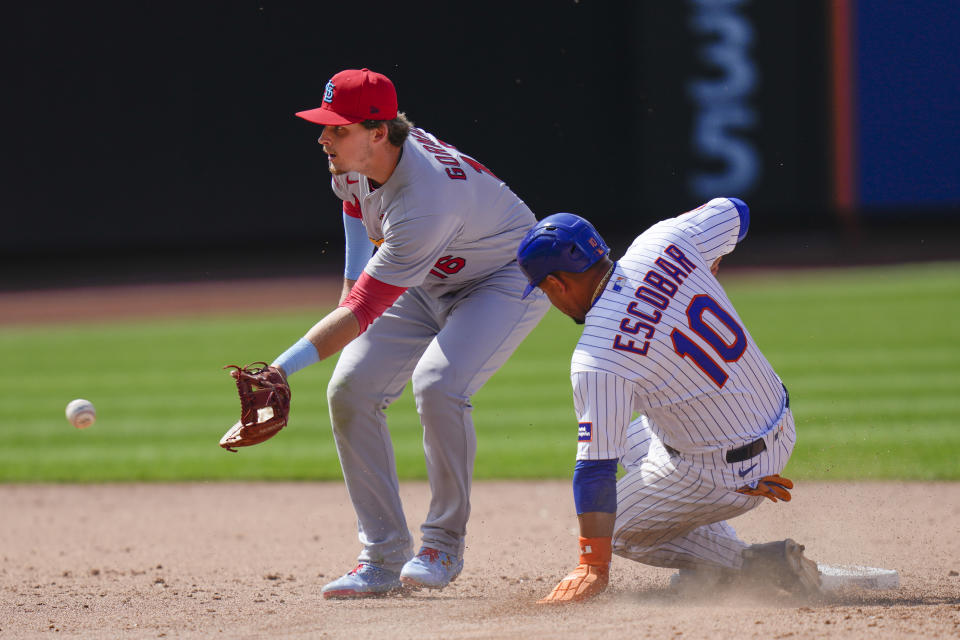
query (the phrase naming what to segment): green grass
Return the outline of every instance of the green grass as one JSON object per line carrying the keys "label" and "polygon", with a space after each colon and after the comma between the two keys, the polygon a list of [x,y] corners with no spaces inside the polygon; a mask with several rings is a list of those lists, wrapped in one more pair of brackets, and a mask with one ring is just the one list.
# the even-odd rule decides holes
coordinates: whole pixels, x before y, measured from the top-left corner
{"label": "green grass", "polygon": [[773,279],[764,277],[734,282],[727,288],[752,334],[789,387],[801,439],[788,469],[799,477],[829,478],[960,480],[960,263],[892,267],[810,271]]}
{"label": "green grass", "polygon": [[[317,320],[318,314],[293,313],[171,319],[110,324],[0,327],[2,406],[0,413],[0,482],[244,479],[340,479],[340,470],[328,423],[324,388],[334,362],[323,362],[293,376],[292,423],[272,441],[231,455],[216,445],[239,411],[233,384],[221,365],[273,358]],[[893,267],[720,275],[750,332],[789,387],[800,439],[786,474],[801,479],[960,479],[960,263]],[[569,381],[569,358],[580,328],[552,310],[512,359],[474,399],[478,444],[476,477],[571,477],[575,428]],[[409,391],[388,410],[401,478],[425,478],[420,428]],[[97,405],[98,423],[83,432],[70,427],[63,414],[67,401],[87,397]]]}

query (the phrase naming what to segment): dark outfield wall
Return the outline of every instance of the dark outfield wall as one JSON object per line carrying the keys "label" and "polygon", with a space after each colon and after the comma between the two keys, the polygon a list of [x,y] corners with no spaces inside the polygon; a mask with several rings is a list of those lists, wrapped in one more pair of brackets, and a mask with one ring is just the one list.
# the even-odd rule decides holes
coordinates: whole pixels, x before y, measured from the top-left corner
{"label": "dark outfield wall", "polygon": [[836,227],[832,198],[829,3],[695,0],[663,2],[559,1],[548,2],[422,3],[364,3],[365,10],[327,2],[25,2],[4,8],[0,29],[4,58],[2,184],[0,249],[7,259],[43,255],[84,244],[108,253],[288,246],[292,252],[314,247],[339,253],[342,235],[338,204],[329,189],[323,154],[315,141],[320,128],[293,117],[294,111],[319,105],[325,81],[341,68],[365,66],[388,74],[398,87],[401,108],[419,125],[478,158],[512,186],[540,217],[563,209],[591,216],[606,236],[629,238],[660,217],[691,207],[714,195],[740,195],[755,208],[753,232]]}

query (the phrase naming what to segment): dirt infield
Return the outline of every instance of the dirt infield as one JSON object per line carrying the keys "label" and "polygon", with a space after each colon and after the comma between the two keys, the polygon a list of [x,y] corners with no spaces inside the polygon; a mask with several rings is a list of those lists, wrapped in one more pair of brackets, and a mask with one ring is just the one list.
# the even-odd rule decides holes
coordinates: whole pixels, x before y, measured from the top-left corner
{"label": "dirt infield", "polygon": [[[464,574],[446,590],[360,602],[322,600],[320,590],[326,582],[351,568],[358,549],[353,512],[341,483],[30,486],[0,486],[0,639],[48,635],[118,638],[414,638],[723,638],[846,638],[891,637],[956,638],[960,632],[960,563],[957,533],[960,529],[960,484],[800,484],[790,505],[768,503],[732,522],[747,542],[794,536],[820,562],[895,568],[901,573],[900,590],[840,593],[820,601],[723,593],[707,599],[684,600],[667,590],[669,572],[615,558],[610,589],[594,602],[550,609],[534,604],[573,564],[576,545],[569,481],[533,483],[489,482],[476,484]],[[413,530],[429,504],[426,484],[408,483],[401,489]]]}

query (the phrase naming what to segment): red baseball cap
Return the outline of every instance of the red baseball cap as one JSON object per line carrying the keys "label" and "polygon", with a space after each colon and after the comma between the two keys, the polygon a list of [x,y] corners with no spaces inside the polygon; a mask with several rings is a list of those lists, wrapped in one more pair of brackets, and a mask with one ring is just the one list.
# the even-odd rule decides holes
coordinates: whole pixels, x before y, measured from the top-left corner
{"label": "red baseball cap", "polygon": [[330,79],[326,85],[322,104],[319,108],[298,112],[295,115],[308,121],[322,125],[344,125],[356,123],[366,120],[391,120],[397,117],[398,103],[394,84],[385,76],[365,68],[360,70],[350,69],[339,72]]}

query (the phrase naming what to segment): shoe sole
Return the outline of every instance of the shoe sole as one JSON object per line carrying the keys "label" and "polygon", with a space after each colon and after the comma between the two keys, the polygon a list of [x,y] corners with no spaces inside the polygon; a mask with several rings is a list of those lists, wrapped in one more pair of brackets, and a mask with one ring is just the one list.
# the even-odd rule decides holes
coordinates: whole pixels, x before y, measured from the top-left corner
{"label": "shoe sole", "polygon": [[678,595],[689,596],[711,595],[720,590],[730,587],[739,573],[731,569],[708,570],[691,574],[675,573],[670,577],[668,589]]}
{"label": "shoe sole", "polygon": [[803,554],[805,547],[790,539],[785,539],[785,554],[787,561],[801,588],[801,591],[809,595],[815,595],[821,593],[821,582],[819,569],[817,563],[807,558]]}
{"label": "shoe sole", "polygon": [[322,595],[324,599],[352,599],[375,598],[386,597],[396,593],[402,592],[402,587],[395,587],[388,590],[379,592],[369,591],[358,591],[346,589],[344,590],[336,590],[324,592]]}
{"label": "shoe sole", "polygon": [[402,576],[401,575],[400,580],[404,587],[413,590],[419,590],[422,588],[437,590],[441,590],[456,580],[459,575],[459,573],[450,579],[449,582],[443,585],[433,585],[422,582],[410,577]]}

